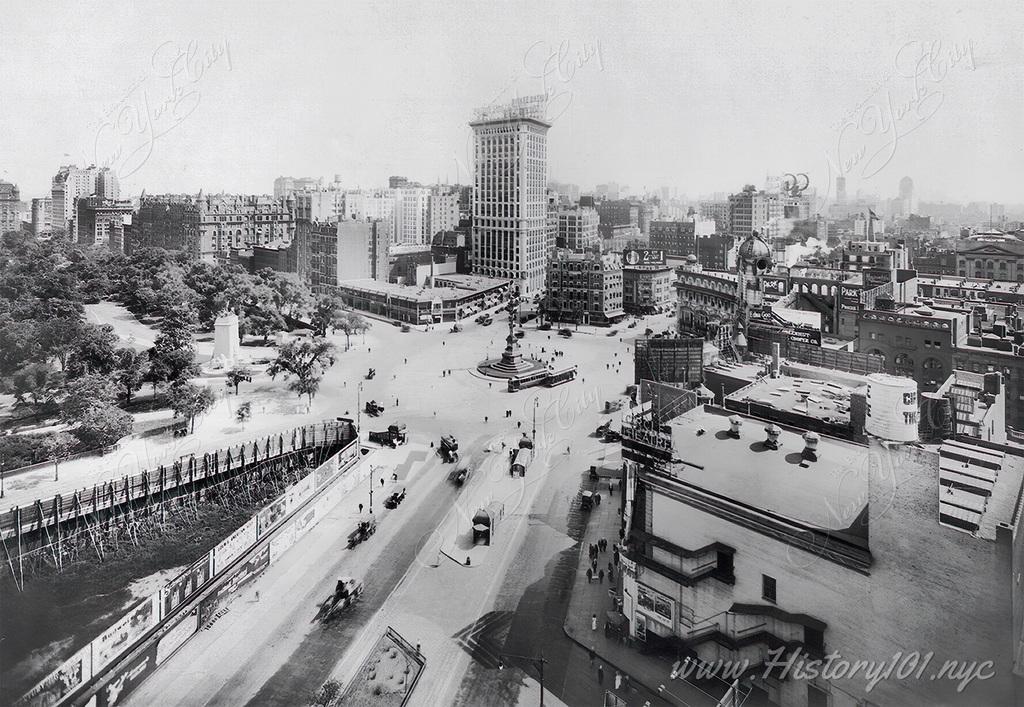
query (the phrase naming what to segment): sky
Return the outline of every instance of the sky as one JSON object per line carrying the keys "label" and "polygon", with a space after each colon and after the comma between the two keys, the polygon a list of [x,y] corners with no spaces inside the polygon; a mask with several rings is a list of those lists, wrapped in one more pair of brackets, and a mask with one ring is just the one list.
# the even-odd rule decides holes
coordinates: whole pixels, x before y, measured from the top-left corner
{"label": "sky", "polygon": [[472,168],[470,121],[475,108],[524,95],[547,94],[550,179],[583,186],[615,181],[638,193],[668,185],[691,197],[764,185],[767,176],[805,172],[821,198],[833,192],[835,175],[847,177],[847,192],[896,197],[900,177],[911,176],[918,200],[1024,202],[1024,46],[1019,41],[1024,2],[893,2],[595,2],[315,2],[132,3],[7,3],[0,29],[0,179],[19,184],[23,199],[48,195],[51,178],[61,164],[108,164],[118,173],[124,193],[207,192],[270,193],[277,175],[339,177],[346,188],[386,186],[389,174],[424,182],[469,183]]}

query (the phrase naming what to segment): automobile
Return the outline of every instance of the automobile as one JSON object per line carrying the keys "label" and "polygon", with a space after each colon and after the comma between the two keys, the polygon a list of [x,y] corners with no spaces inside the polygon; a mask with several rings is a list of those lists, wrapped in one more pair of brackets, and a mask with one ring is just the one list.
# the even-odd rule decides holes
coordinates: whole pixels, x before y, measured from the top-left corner
{"label": "automobile", "polygon": [[609,443],[613,442],[617,442],[622,440],[621,434],[615,430],[609,429],[605,432],[604,441]]}
{"label": "automobile", "polygon": [[551,330],[552,327],[550,323],[544,323],[540,325],[539,325],[538,329],[543,331],[547,331]]}
{"label": "automobile", "polygon": [[628,324],[628,328],[636,328],[637,326],[637,322],[635,321],[633,321]]}
{"label": "automobile", "polygon": [[523,329],[519,329],[514,332],[515,337],[519,339],[521,339],[525,337],[526,333]]}
{"label": "automobile", "polygon": [[654,332],[652,328],[646,328],[645,331],[645,336],[649,336],[653,334]]}
{"label": "automobile", "polygon": [[563,328],[559,330],[558,334],[561,336],[568,338],[572,336],[572,331],[567,328]]}
{"label": "automobile", "polygon": [[401,327],[401,332],[406,333],[404,332],[408,332],[411,330],[410,326],[406,324],[402,324]]}
{"label": "automobile", "polygon": [[606,336],[611,337],[613,337],[617,335],[617,329],[611,329],[607,334]]}
{"label": "automobile", "polygon": [[493,320],[489,317],[479,322],[484,326],[490,326],[493,322]]}
{"label": "automobile", "polygon": [[394,320],[391,322],[393,326],[397,327],[401,327],[402,326],[402,322],[397,320]]}

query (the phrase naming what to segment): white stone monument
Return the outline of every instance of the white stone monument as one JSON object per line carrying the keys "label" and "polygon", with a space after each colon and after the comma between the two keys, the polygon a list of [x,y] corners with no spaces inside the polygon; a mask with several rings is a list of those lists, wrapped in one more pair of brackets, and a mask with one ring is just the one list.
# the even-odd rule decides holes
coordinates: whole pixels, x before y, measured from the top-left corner
{"label": "white stone monument", "polygon": [[239,320],[236,314],[229,312],[218,317],[215,322],[215,331],[214,346],[211,364],[214,368],[228,368],[232,366],[238,361],[240,352],[239,329]]}

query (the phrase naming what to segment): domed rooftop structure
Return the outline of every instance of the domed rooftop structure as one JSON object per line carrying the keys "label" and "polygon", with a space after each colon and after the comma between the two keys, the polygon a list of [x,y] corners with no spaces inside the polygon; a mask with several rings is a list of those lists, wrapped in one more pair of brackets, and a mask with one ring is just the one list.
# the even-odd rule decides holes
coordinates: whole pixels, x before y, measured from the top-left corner
{"label": "domed rooftop structure", "polygon": [[697,257],[696,255],[691,253],[691,254],[687,255],[686,258],[687,262],[692,263],[698,262],[697,261]]}
{"label": "domed rooftop structure", "polygon": [[742,264],[754,265],[760,270],[766,270],[773,264],[771,248],[757,232],[754,230],[740,246],[738,252],[738,257]]}

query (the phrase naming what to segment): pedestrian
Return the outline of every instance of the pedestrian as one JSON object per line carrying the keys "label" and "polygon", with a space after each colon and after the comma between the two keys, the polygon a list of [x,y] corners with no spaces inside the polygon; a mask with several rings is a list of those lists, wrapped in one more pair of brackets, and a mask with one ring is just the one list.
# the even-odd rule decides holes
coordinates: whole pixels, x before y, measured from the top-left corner
{"label": "pedestrian", "polygon": [[488,421],[488,416],[484,416],[484,420],[486,424]]}
{"label": "pedestrian", "polygon": [[617,567],[619,563],[619,552],[616,550],[613,555],[614,563],[615,566]]}
{"label": "pedestrian", "polygon": [[398,407],[399,405],[399,400],[397,397],[395,401],[395,406]]}
{"label": "pedestrian", "polygon": [[570,448],[568,445],[567,448],[566,454],[569,455],[570,453]]}
{"label": "pedestrian", "polygon": [[592,569],[595,574],[597,573],[597,564],[596,560],[593,560],[592,563]]}
{"label": "pedestrian", "polygon": [[597,616],[595,612],[593,615],[592,613],[592,621],[591,619],[592,627],[592,631],[596,631],[597,629]]}
{"label": "pedestrian", "polygon": [[255,601],[258,602],[260,601],[260,592],[257,590],[255,593]]}
{"label": "pedestrian", "polygon": [[406,357],[404,360],[404,364],[405,363],[407,364],[408,361]]}
{"label": "pedestrian", "polygon": [[613,562],[611,561],[608,562],[608,567],[609,573],[610,575],[613,571]]}
{"label": "pedestrian", "polygon": [[359,505],[358,503],[358,505],[360,515],[363,511],[364,506],[363,505],[361,502]]}
{"label": "pedestrian", "polygon": [[595,658],[596,653],[595,652],[595,647],[591,646],[588,650],[588,655],[591,667],[593,666]]}
{"label": "pedestrian", "polygon": [[622,676],[620,672],[616,670],[615,675],[615,681],[614,683],[616,691],[620,689],[622,684]]}
{"label": "pedestrian", "polygon": [[604,569],[600,569],[598,574],[599,578],[599,583],[603,584],[603,580],[605,575]]}
{"label": "pedestrian", "polygon": [[521,425],[522,423],[523,422],[519,421],[517,423],[517,429],[521,429]]}
{"label": "pedestrian", "polygon": [[384,485],[384,479],[382,478],[381,477],[380,482],[381,487],[385,486]]}
{"label": "pedestrian", "polygon": [[624,539],[625,533],[625,532],[624,528],[620,528],[619,533],[620,540]]}
{"label": "pedestrian", "polygon": [[630,683],[630,679],[628,674],[623,674],[623,685],[624,689],[628,691]]}
{"label": "pedestrian", "polygon": [[614,570],[611,565],[611,563],[609,563],[609,573],[608,571],[609,582],[612,583],[614,582]]}
{"label": "pedestrian", "polygon": [[587,579],[589,585],[592,581],[593,575],[592,571],[589,567],[586,572]]}
{"label": "pedestrian", "polygon": [[597,668],[597,676],[599,685],[603,685],[603,681],[604,675],[603,667],[599,664]]}
{"label": "pedestrian", "polygon": [[397,473],[393,473],[392,476],[392,481],[395,482],[398,480]]}

